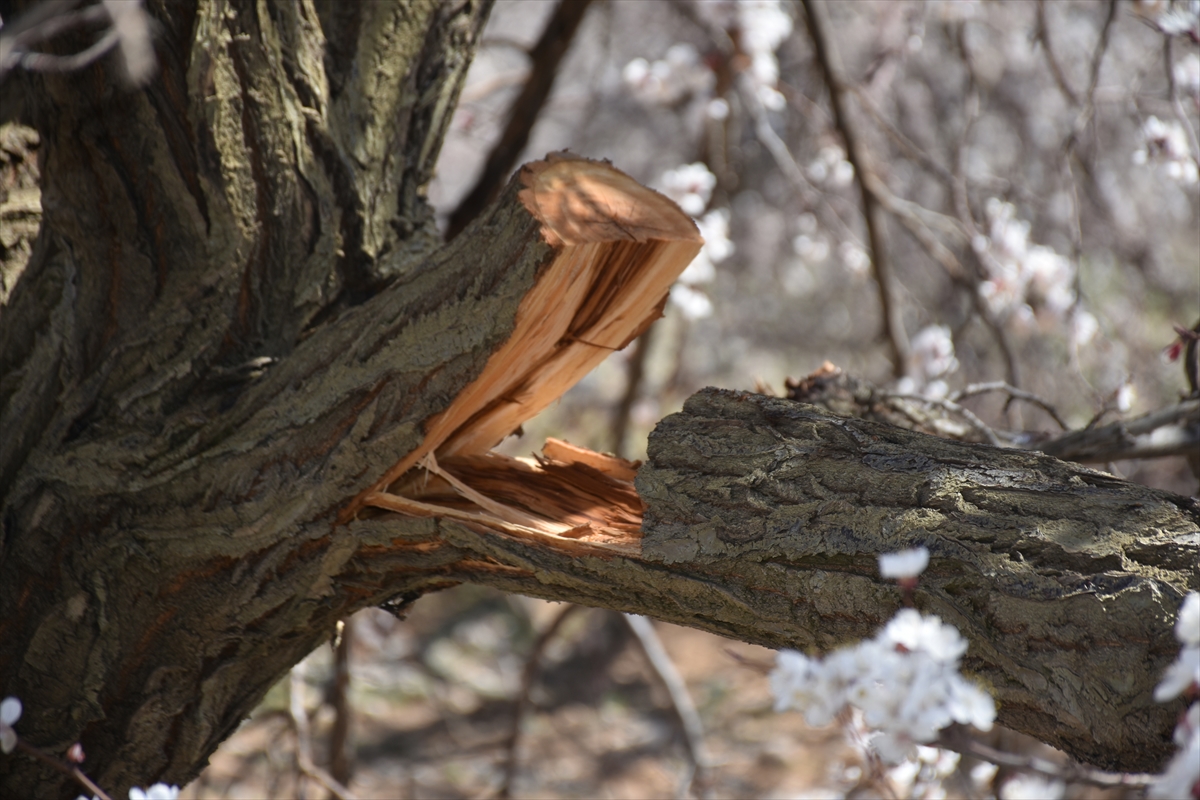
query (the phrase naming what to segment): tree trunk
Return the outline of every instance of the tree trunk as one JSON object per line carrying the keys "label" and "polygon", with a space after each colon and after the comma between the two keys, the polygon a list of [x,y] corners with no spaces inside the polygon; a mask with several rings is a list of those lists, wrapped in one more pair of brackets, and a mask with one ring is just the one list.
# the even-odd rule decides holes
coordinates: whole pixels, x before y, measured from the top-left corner
{"label": "tree trunk", "polygon": [[[487,0],[380,3],[205,1],[189,5],[150,0],[161,72],[144,91],[125,92],[109,62],[72,75],[18,75],[41,145],[43,222],[33,255],[0,318],[0,642],[0,688],[25,702],[19,732],[31,743],[61,754],[74,740],[83,742],[89,774],[117,795],[133,784],[188,781],[285,669],[330,635],[337,617],[408,588],[405,579],[381,594],[328,581],[355,555],[356,542],[329,524],[340,507],[422,440],[419,423],[445,407],[510,332],[516,307],[550,248],[538,240],[539,224],[510,201],[491,221],[494,244],[512,260],[490,259],[481,236],[443,253],[424,192],[490,4]],[[74,796],[78,792],[40,764],[17,756],[0,758],[0,781],[7,796]],[[447,331],[455,313],[470,324]],[[3,8],[6,22],[24,9]]]}
{"label": "tree trunk", "polygon": [[[483,217],[443,248],[422,195],[489,5],[475,0],[395,3],[203,2],[189,9],[150,2],[160,26],[160,75],[147,90],[125,94],[102,67],[76,75],[21,77],[41,140],[43,225],[33,254],[0,320],[0,686],[26,705],[17,729],[25,741],[58,753],[82,741],[88,773],[107,790],[189,780],[286,670],[332,634],[338,620],[370,604],[400,608],[427,592],[462,582],[645,614],[772,646],[827,647],[871,632],[897,608],[898,592],[876,578],[874,554],[922,541],[935,555],[917,602],[959,626],[972,641],[967,664],[998,693],[1001,720],[1100,765],[1153,769],[1167,753],[1176,708],[1152,703],[1150,688],[1176,649],[1169,629],[1182,592],[1197,585],[1196,505],[1040,456],[958,444],[828,415],[788,402],[708,391],[658,428],[636,489],[621,462],[557,446],[537,465],[487,455],[494,442],[598,357],[630,340],[661,307],[667,285],[698,246],[693,229],[662,217],[633,223],[596,203],[610,174],[599,168],[592,188],[537,194],[562,176],[551,161],[521,175]],[[12,797],[76,796],[76,786],[19,754],[0,758],[0,784]],[[572,297],[554,334],[530,333],[528,300]],[[656,202],[623,184],[612,188],[647,208]],[[592,276],[575,287],[566,269]],[[411,481],[412,466],[437,478]]]}

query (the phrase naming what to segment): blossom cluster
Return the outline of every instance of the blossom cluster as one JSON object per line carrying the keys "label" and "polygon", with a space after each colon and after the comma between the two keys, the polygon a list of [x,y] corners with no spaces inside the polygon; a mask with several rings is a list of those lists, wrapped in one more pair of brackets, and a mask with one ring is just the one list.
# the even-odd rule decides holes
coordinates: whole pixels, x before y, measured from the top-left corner
{"label": "blossom cluster", "polygon": [[[715,0],[695,5],[696,11],[711,24],[733,34],[746,63],[744,70],[760,102],[768,109],[783,110],[787,101],[777,89],[780,71],[775,52],[792,31],[794,23],[778,0]],[[647,104],[671,105],[691,96],[708,94],[715,83],[715,77],[691,44],[681,43],[669,48],[663,58],[651,62],[644,58],[633,59],[623,68],[622,77],[636,98]],[[710,116],[719,119],[729,111],[723,100],[717,98],[709,104]]]}
{"label": "blossom cluster", "polygon": [[630,61],[622,71],[622,78],[637,99],[649,105],[671,105],[691,95],[710,92],[716,77],[703,63],[697,50],[691,44],[681,43],[670,47],[662,58],[652,62],[640,57]]}
{"label": "blossom cluster", "polygon": [[1178,88],[1191,96],[1196,104],[1200,106],[1200,56],[1195,53],[1190,53],[1174,64],[1172,70],[1173,76]]}
{"label": "blossom cluster", "polygon": [[846,150],[834,143],[821,148],[816,157],[806,165],[806,174],[813,183],[834,189],[840,189],[849,186],[854,176],[854,168],[847,158]]}
{"label": "blossom cluster", "polygon": [[1171,0],[1138,0],[1135,10],[1165,35],[1190,38],[1193,42],[1200,42],[1200,0],[1184,0],[1178,3]]}
{"label": "blossom cluster", "polygon": [[[864,724],[876,732],[870,740],[873,748],[884,762],[896,764],[915,758],[918,744],[933,741],[940,730],[956,722],[988,731],[996,718],[993,698],[960,675],[958,664],[968,645],[955,628],[936,617],[905,607],[873,638],[835,651],[823,658],[814,658],[792,650],[781,650],[769,681],[778,711],[793,709],[801,711],[809,725],[826,726],[848,707],[860,709]],[[927,551],[917,550],[881,563],[891,576],[913,579],[928,561]]]}
{"label": "blossom cluster", "polygon": [[[806,211],[797,218],[797,226],[800,232],[792,241],[792,249],[800,259],[803,267],[815,266],[825,261],[831,254],[830,244],[826,236],[819,232],[819,224],[815,215]],[[837,248],[837,257],[847,273],[855,278],[864,278],[869,274],[871,262],[869,256],[860,245],[852,241],[843,241]],[[829,174],[820,172],[828,169],[828,163],[824,155],[808,166],[810,176],[816,182],[829,179]],[[828,152],[844,153],[840,148],[834,148]],[[849,176],[854,175],[852,166]],[[835,164],[834,173],[838,169]]]}
{"label": "blossom cluster", "polygon": [[978,234],[972,243],[973,249],[981,255],[986,278],[979,284],[979,293],[992,313],[1018,331],[1027,332],[1034,329],[1039,319],[1049,323],[1069,318],[1072,342],[1077,348],[1088,344],[1100,330],[1095,316],[1076,305],[1077,296],[1074,288],[1076,268],[1072,261],[1051,248],[1030,242],[1030,222],[1016,218],[1014,205],[991,197],[985,208],[989,226],[988,235]]}
{"label": "blossom cluster", "polygon": [[1149,796],[1153,798],[1200,798],[1200,699],[1200,634],[1200,593],[1192,591],[1186,596],[1176,619],[1175,634],[1182,646],[1179,655],[1169,668],[1155,691],[1155,699],[1163,703],[1183,694],[1192,697],[1194,701],[1175,729],[1174,740],[1180,749],[1169,764],[1166,771],[1150,789]]}
{"label": "blossom cluster", "polygon": [[1132,159],[1135,164],[1142,165],[1152,162],[1158,164],[1166,175],[1172,179],[1186,185],[1194,185],[1200,182],[1200,169],[1192,153],[1186,132],[1178,121],[1164,122],[1156,116],[1151,116],[1144,121],[1141,131],[1143,143],[1133,154]]}
{"label": "blossom cluster", "polygon": [[1019,325],[1033,321],[1035,307],[1054,317],[1060,317],[1074,305],[1076,295],[1074,289],[1075,267],[1070,260],[1048,247],[1030,243],[1030,222],[1016,218],[1015,206],[992,197],[985,206],[989,227],[988,235],[978,235],[972,244],[977,253],[988,256],[983,261],[987,275],[978,290],[992,312],[1003,319],[1014,320]]}
{"label": "blossom cluster", "polygon": [[911,339],[906,375],[897,384],[896,391],[901,394],[913,394],[920,393],[933,398],[944,398],[950,390],[944,378],[957,370],[959,366],[950,330],[947,326],[931,325],[922,330]]}
{"label": "blossom cluster", "polygon": [[793,22],[779,0],[715,0],[695,5],[696,11],[712,25],[727,31],[736,37],[738,48],[748,61],[745,70],[759,100],[766,108],[778,111],[785,107],[787,100],[775,89],[781,74],[775,52],[793,31]]}
{"label": "blossom cluster", "polygon": [[19,699],[15,697],[6,697],[0,704],[0,752],[6,754],[11,753],[16,746],[18,737],[13,727],[22,714],[22,705]]}
{"label": "blossom cluster", "polygon": [[678,204],[685,212],[694,217],[706,244],[672,288],[670,295],[671,302],[689,319],[698,319],[710,316],[713,310],[711,301],[701,288],[716,278],[715,265],[727,259],[734,251],[734,245],[729,235],[729,213],[727,209],[717,209],[704,213],[716,184],[716,177],[701,163],[695,163],[665,172],[657,183],[660,191]]}

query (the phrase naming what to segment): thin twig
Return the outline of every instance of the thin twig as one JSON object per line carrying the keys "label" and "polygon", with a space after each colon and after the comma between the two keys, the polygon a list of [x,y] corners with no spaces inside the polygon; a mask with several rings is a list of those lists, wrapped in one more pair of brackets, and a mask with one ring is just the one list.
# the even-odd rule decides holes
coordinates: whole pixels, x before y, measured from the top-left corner
{"label": "thin twig", "polygon": [[546,647],[556,634],[568,617],[584,608],[576,605],[569,605],[562,609],[535,641],[526,661],[521,683],[512,714],[509,733],[505,746],[506,757],[503,781],[497,795],[500,798],[511,798],[518,765],[517,753],[520,741],[522,720],[528,706],[533,683],[538,674],[540,658]]}
{"label": "thin twig", "polygon": [[112,798],[101,789],[77,767],[52,756],[18,738],[16,742],[17,749],[39,760],[57,770],[71,777],[90,791],[93,795],[101,800],[112,800]]}
{"label": "thin twig", "polygon": [[494,199],[528,142],[530,134],[549,96],[562,61],[586,12],[590,0],[560,0],[536,45],[529,51],[530,63],[529,76],[521,92],[513,103],[506,127],[492,150],[474,187],[450,215],[446,236],[447,240],[452,239]]}
{"label": "thin twig", "polygon": [[900,148],[911,158],[948,185],[953,182],[953,174],[945,167],[937,162],[887,119],[862,86],[857,85],[850,88],[855,95],[859,105]]}
{"label": "thin twig", "polygon": [[1042,408],[1059,426],[1063,431],[1069,428],[1054,407],[1048,402],[1034,394],[1000,381],[972,384],[964,388],[952,393],[949,398],[953,403],[969,397],[993,391],[1005,391],[1014,399],[1026,401]]}
{"label": "thin twig", "polygon": [[1133,419],[1072,431],[1036,447],[1043,452],[1061,459],[1087,463],[1102,463],[1116,460],[1193,454],[1200,448],[1200,400],[1189,400]]}
{"label": "thin twig", "polygon": [[842,240],[858,243],[858,238],[830,203],[822,203],[822,193],[810,183],[783,140],[772,128],[767,114],[747,77],[743,74],[738,81],[739,95],[743,100],[755,124],[755,134],[759,141],[766,149],[789,182],[810,208],[827,210],[835,222]]}
{"label": "thin twig", "polygon": [[339,800],[357,800],[355,795],[326,771],[313,762],[311,752],[311,739],[307,711],[304,706],[303,695],[303,671],[299,663],[291,670],[289,686],[289,711],[291,723],[296,737],[296,753],[297,769],[301,775],[314,780]]}
{"label": "thin twig", "polygon": [[906,374],[909,354],[908,340],[892,286],[893,279],[889,256],[884,237],[882,210],[871,192],[866,188],[864,176],[872,167],[869,155],[850,117],[845,98],[846,85],[836,44],[832,36],[824,0],[802,0],[816,57],[829,88],[835,123],[846,146],[847,159],[854,168],[859,188],[870,249],[873,274],[878,288],[884,332],[889,344],[893,375],[898,378]]}
{"label": "thin twig", "polygon": [[1068,783],[1079,783],[1102,787],[1144,787],[1153,783],[1157,776],[1146,774],[1116,773],[1105,772],[1073,762],[1061,766],[1037,757],[1004,752],[976,740],[964,731],[945,730],[941,733],[936,743],[939,747],[986,761],[997,765],[1040,775]]}
{"label": "thin twig", "polygon": [[626,456],[624,444],[629,427],[631,411],[638,396],[645,373],[645,367],[654,333],[657,325],[652,324],[637,340],[626,364],[626,383],[625,390],[615,410],[612,425],[610,445],[614,454],[620,457]]}
{"label": "thin twig", "polygon": [[[974,68],[967,50],[963,30],[960,25],[959,32],[960,54],[967,68],[969,83],[965,108],[966,116],[961,134],[956,143],[954,162],[954,181],[951,188],[955,211],[972,245],[969,249],[981,267],[995,261],[988,251],[978,252],[973,245],[982,235],[975,222],[969,206],[966,183],[966,154],[971,133],[980,113],[980,100],[974,76]],[[1020,381],[1016,355],[1002,324],[991,312],[979,291],[979,279],[973,276],[970,284],[972,288],[972,301],[978,314],[991,332],[1001,351],[1005,364],[1007,384],[1019,387]],[[993,263],[991,272],[999,274],[998,268]]]}
{"label": "thin twig", "polygon": [[1108,10],[1092,59],[1088,87],[1084,96],[1084,102],[1064,146],[1064,152],[1069,152],[1077,147],[1082,131],[1091,121],[1095,108],[1095,94],[1104,57],[1108,48],[1112,26],[1117,16],[1117,0],[1109,0]]}
{"label": "thin twig", "polygon": [[[1185,111],[1180,100],[1177,83],[1174,76],[1173,51],[1174,37],[1167,36],[1164,47],[1164,63],[1168,85],[1168,94],[1174,114],[1188,135],[1193,160],[1200,160],[1200,140],[1195,129],[1192,125],[1189,117]],[[1200,98],[1196,98],[1199,106]]]}
{"label": "thin twig", "polygon": [[723,652],[741,666],[751,670],[762,676],[766,676],[770,674],[775,666],[772,663],[749,658],[729,648],[725,648]]}
{"label": "thin twig", "polygon": [[346,785],[350,783],[353,766],[349,746],[352,709],[349,700],[350,669],[349,657],[353,639],[353,617],[338,622],[338,633],[334,646],[334,670],[331,694],[329,701],[334,711],[334,717],[330,735],[330,773],[339,783]]}
{"label": "thin twig", "polygon": [[943,398],[935,398],[912,394],[889,393],[885,393],[888,398],[935,405],[962,417],[984,436],[988,444],[997,447],[1005,446],[995,431],[970,410],[949,399]]}
{"label": "thin twig", "polygon": [[690,769],[677,794],[680,798],[686,796],[691,786],[695,784],[699,797],[709,796],[706,773],[709,765],[709,761],[704,743],[704,732],[701,720],[683,679],[663,645],[651,621],[645,617],[631,614],[622,614],[623,618],[638,642],[649,664],[667,691],[682,732],[685,749],[690,763]]}
{"label": "thin twig", "polygon": [[[59,56],[37,52],[14,52],[7,61],[12,62],[10,67],[19,67],[31,72],[71,72],[89,65],[116,47],[121,37],[115,29],[109,29],[101,39],[81,52],[68,56]],[[8,69],[5,67],[0,67],[0,75]]]}
{"label": "thin twig", "polygon": [[1069,84],[1052,47],[1046,12],[1046,0],[1038,0],[1037,7],[1037,27],[1035,33],[1035,39],[1041,43],[1051,74],[1060,90],[1067,98],[1073,107],[1079,104],[1078,96]]}
{"label": "thin twig", "polygon": [[[866,186],[884,208],[901,222],[934,260],[939,263],[952,279],[965,285],[973,291],[977,291],[976,282],[966,271],[956,256],[934,235],[925,219],[922,218],[922,211],[929,211],[918,205],[893,195],[876,175],[866,176]],[[966,236],[959,225],[955,230],[962,239]],[[941,214],[936,217],[949,220]]]}
{"label": "thin twig", "polygon": [[100,4],[89,6],[79,10],[72,10],[79,5],[80,0],[49,0],[36,6],[4,27],[4,34],[12,38],[14,49],[27,50],[35,44],[84,26],[105,22],[111,19],[107,10]]}
{"label": "thin twig", "polygon": [[919,205],[893,195],[884,182],[872,173],[863,175],[863,187],[873,195],[883,208],[896,217],[913,236],[932,259],[942,266],[952,280],[966,290],[977,312],[1000,346],[1011,381],[1016,379],[1016,358],[1002,325],[987,306],[979,291],[979,278],[974,272],[966,270],[954,253],[941,242],[930,229],[931,222],[935,222],[945,232],[970,241],[978,234],[966,203],[965,176],[960,184],[958,177],[964,171],[960,168],[957,174],[949,177],[961,221],[931,211]]}

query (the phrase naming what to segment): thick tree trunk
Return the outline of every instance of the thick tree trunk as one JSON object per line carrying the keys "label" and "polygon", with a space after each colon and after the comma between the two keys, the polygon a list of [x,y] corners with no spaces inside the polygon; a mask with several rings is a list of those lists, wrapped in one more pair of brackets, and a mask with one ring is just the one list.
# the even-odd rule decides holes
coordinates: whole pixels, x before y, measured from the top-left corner
{"label": "thick tree trunk", "polygon": [[[486,454],[492,443],[596,355],[621,345],[644,324],[697,241],[686,225],[611,218],[596,202],[608,172],[558,206],[539,201],[538,187],[562,177],[544,164],[510,185],[495,207],[442,249],[422,195],[487,7],[479,2],[338,3],[202,1],[193,13],[150,3],[161,24],[161,77],[146,91],[122,94],[100,69],[67,77],[24,78],[42,140],[44,222],[36,249],[0,319],[0,685],[26,704],[17,730],[30,743],[59,753],[81,740],[91,776],[114,792],[160,780],[184,784],[289,667],[332,634],[338,619],[371,604],[405,605],[427,592],[466,580],[537,596],[643,613],[764,644],[825,647],[869,633],[897,607],[897,591],[876,579],[875,553],[925,542],[935,558],[917,602],[960,626],[972,641],[968,665],[997,691],[1003,721],[1105,766],[1154,768],[1167,752],[1175,708],[1153,704],[1149,689],[1175,650],[1169,624],[1184,590],[1197,584],[1196,506],[1043,457],[958,444],[821,414],[804,405],[709,391],[660,426],[636,488],[623,464],[556,446],[535,466]],[[77,789],[26,756],[0,757],[0,784],[12,796],[75,796]],[[554,333],[531,331],[522,303],[553,285],[569,305]],[[655,264],[647,278],[610,279]],[[405,480],[413,465],[437,479]]]}
{"label": "thick tree trunk", "polygon": [[[356,543],[329,530],[336,510],[422,440],[419,423],[445,407],[511,331],[515,309],[551,248],[539,242],[539,224],[512,201],[491,222],[491,237],[508,261],[491,259],[480,236],[433,258],[439,238],[423,194],[490,4],[487,0],[380,3],[204,1],[194,5],[151,0],[161,72],[144,91],[124,92],[111,64],[68,75],[22,76],[26,105],[41,136],[43,226],[35,251],[0,319],[0,686],[26,703],[19,731],[32,743],[60,753],[82,740],[92,776],[118,794],[134,784],[187,781],[286,668],[329,635],[336,618],[371,600],[371,592],[329,584],[329,567],[353,556]],[[19,756],[0,758],[0,781],[9,797],[77,794],[41,765]]]}

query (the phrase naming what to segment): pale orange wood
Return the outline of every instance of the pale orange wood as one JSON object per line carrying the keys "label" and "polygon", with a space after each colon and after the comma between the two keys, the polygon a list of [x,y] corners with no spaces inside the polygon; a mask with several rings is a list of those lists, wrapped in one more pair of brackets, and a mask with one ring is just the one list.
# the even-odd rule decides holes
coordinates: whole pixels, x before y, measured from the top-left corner
{"label": "pale orange wood", "polygon": [[525,205],[544,225],[543,234],[550,245],[563,243],[569,245],[627,240],[639,242],[654,241],[702,241],[694,223],[671,201],[660,194],[643,186],[615,168],[607,161],[591,161],[566,152],[550,153],[545,160],[528,164],[522,168],[521,179],[524,187],[519,196]]}
{"label": "pale orange wood", "polygon": [[547,458],[567,464],[580,463],[585,464],[600,472],[622,481],[633,482],[640,462],[631,461],[611,455],[598,453],[556,438],[547,438],[541,453]]}
{"label": "pale orange wood", "polygon": [[541,224],[541,237],[554,248],[554,255],[518,308],[513,334],[490,357],[482,373],[458,395],[448,409],[428,421],[422,445],[404,457],[346,508],[341,519],[347,519],[431,453],[444,463],[448,457],[488,453],[500,441],[563,394],[612,352],[622,349],[661,315],[671,285],[697,254],[704,243],[693,221],[668,198],[643,186],[605,162],[587,160],[564,152],[521,168],[519,201]]}
{"label": "pale orange wood", "polygon": [[544,454],[531,461],[493,453],[448,457],[443,463],[427,458],[387,491],[369,495],[367,505],[419,516],[437,516],[480,524],[498,531],[531,533],[619,547],[634,546],[640,530],[643,506],[632,483],[632,472],[627,465],[628,481],[593,467],[588,462],[609,466],[606,462],[628,462],[569,445],[568,462]]}

